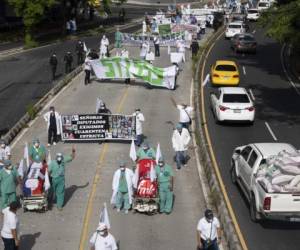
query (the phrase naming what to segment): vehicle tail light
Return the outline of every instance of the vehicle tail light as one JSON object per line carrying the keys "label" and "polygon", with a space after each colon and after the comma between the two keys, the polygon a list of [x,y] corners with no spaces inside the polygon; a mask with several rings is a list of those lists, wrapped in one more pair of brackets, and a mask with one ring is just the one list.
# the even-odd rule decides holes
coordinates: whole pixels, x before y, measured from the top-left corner
{"label": "vehicle tail light", "polygon": [[233,75],[233,78],[238,78],[240,76],[238,75]]}
{"label": "vehicle tail light", "polygon": [[271,206],[271,197],[266,197],[265,199],[264,197],[263,209],[266,210],[270,210]]}
{"label": "vehicle tail light", "polygon": [[256,109],[252,106],[247,108],[246,109],[251,112],[255,110]]}
{"label": "vehicle tail light", "polygon": [[213,77],[219,77],[219,75],[217,74],[213,74]]}
{"label": "vehicle tail light", "polygon": [[220,111],[225,111],[230,108],[220,105],[219,106]]}

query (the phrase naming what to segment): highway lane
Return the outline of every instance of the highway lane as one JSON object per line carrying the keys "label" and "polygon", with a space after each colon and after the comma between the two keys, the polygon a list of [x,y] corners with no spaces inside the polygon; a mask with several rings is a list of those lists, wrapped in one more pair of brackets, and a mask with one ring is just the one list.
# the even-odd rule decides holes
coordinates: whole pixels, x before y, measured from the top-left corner
{"label": "highway lane", "polygon": [[[68,40],[68,41],[39,48],[25,52],[8,57],[0,61],[0,118],[0,134],[2,134],[10,128],[25,114],[27,105],[35,103],[52,88],[53,84],[51,80],[51,76],[49,64],[49,56],[55,51],[57,54],[59,62],[57,73],[60,80],[64,74],[64,67],[63,56],[67,51],[71,51],[74,57],[74,61],[76,64],[75,47],[76,41],[72,40]],[[142,17],[147,10],[149,14],[154,14],[156,7],[148,6],[144,6],[124,5],[128,18],[135,18]],[[98,36],[83,38],[89,48],[94,48],[98,50],[102,34]],[[123,30],[126,32],[134,32],[142,27],[139,26],[130,28]],[[111,43],[113,43],[113,35],[108,36]],[[75,65],[73,62],[73,69]]]}
{"label": "highway lane", "polygon": [[[209,107],[209,93],[215,90],[208,83],[205,87],[205,97],[206,115],[209,133],[212,141],[212,145],[225,185],[244,237],[248,245],[249,249],[260,249],[264,250],[273,249],[299,249],[300,240],[298,236],[300,229],[300,224],[291,224],[276,222],[265,222],[258,224],[251,222],[249,215],[248,205],[243,198],[241,193],[236,186],[231,183],[229,172],[231,156],[234,148],[238,146],[253,142],[272,142],[276,140],[282,142],[288,142],[300,149],[300,139],[297,135],[299,134],[299,126],[300,112],[298,108],[300,104],[299,96],[287,80],[283,71],[280,59],[281,46],[269,38],[265,37],[262,31],[253,26],[258,44],[258,50],[257,55],[246,55],[240,54],[236,55],[229,47],[229,41],[224,40],[224,35],[217,41],[208,58],[205,70],[205,76],[209,71],[210,67],[213,62],[218,59],[223,59],[234,60],[240,65],[241,86],[251,89],[256,102],[256,120],[254,126],[242,125],[216,125]],[[266,121],[273,134],[273,136],[266,125]]]}

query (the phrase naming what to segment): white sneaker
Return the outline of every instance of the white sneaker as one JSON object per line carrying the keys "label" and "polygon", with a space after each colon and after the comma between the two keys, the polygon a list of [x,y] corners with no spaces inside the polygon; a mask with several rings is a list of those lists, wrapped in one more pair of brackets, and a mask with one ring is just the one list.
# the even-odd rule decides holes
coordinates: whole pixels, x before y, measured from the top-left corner
{"label": "white sneaker", "polygon": [[49,143],[46,145],[49,147],[52,145]]}
{"label": "white sneaker", "polygon": [[125,210],[125,214],[128,214],[128,210]]}
{"label": "white sneaker", "polygon": [[119,207],[117,210],[117,212],[120,212],[121,211]]}
{"label": "white sneaker", "polygon": [[56,142],[53,142],[53,145],[56,145]]}

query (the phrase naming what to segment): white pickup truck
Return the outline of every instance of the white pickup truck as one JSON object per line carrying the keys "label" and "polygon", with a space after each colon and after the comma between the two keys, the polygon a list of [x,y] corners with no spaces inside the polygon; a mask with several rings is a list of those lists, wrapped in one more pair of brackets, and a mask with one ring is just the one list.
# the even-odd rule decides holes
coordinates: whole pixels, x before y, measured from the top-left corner
{"label": "white pickup truck", "polygon": [[300,220],[300,192],[268,192],[266,188],[258,179],[257,174],[262,164],[266,164],[266,159],[272,156],[276,156],[279,152],[299,153],[292,145],[284,143],[255,143],[235,148],[233,154],[231,164],[231,178],[233,182],[239,185],[250,205],[250,216],[252,221],[256,222],[263,219],[286,220],[284,221],[299,222]]}

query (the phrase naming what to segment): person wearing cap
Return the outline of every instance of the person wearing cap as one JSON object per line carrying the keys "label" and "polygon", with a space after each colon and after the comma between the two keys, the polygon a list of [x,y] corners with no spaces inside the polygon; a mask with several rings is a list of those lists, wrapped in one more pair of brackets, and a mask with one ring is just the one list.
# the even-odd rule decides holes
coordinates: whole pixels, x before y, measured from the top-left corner
{"label": "person wearing cap", "polygon": [[32,143],[29,148],[29,158],[32,164],[32,162],[40,163],[46,160],[46,149],[44,145],[41,145],[39,139],[34,139]]}
{"label": "person wearing cap", "polygon": [[204,217],[199,220],[197,227],[197,239],[198,249],[205,250],[219,250],[218,244],[220,243],[221,237],[220,221],[213,215],[213,211],[209,209],[205,209]]}
{"label": "person wearing cap", "polygon": [[65,54],[64,58],[65,66],[65,73],[67,74],[71,72],[72,67],[73,57],[70,51],[69,51]]}
{"label": "person wearing cap", "polygon": [[54,106],[52,106],[48,109],[50,110],[46,113],[45,113],[43,117],[47,124],[48,134],[48,146],[51,146],[51,144],[56,145],[57,141],[58,141],[57,136],[61,134],[61,130],[60,132],[61,126],[61,118],[60,114],[56,111],[55,110]]}
{"label": "person wearing cap", "polygon": [[162,158],[160,158],[158,162],[158,165],[156,165],[155,170],[157,178],[158,184],[159,193],[160,205],[160,213],[163,213],[170,214],[172,210],[173,204],[173,188],[174,176],[172,168],[170,165],[166,164]]}
{"label": "person wearing cap", "polygon": [[5,160],[4,163],[4,167],[0,172],[0,179],[1,199],[1,205],[2,209],[6,208],[11,202],[16,201],[16,188],[19,181],[19,178],[17,170],[12,164],[10,160]]}
{"label": "person wearing cap", "polygon": [[56,198],[56,202],[57,208],[58,210],[62,210],[64,204],[65,190],[65,168],[66,164],[72,161],[75,157],[75,149],[73,146],[71,155],[64,155],[61,153],[56,154],[56,159],[51,161],[48,168],[49,173],[52,180],[52,191]]}
{"label": "person wearing cap", "polygon": [[172,145],[176,155],[175,156],[177,168],[177,170],[180,170],[182,166],[182,165],[186,166],[187,160],[187,155],[188,145],[190,141],[191,138],[189,132],[186,128],[183,128],[182,124],[178,123],[176,126],[176,128],[173,133],[172,138]]}
{"label": "person wearing cap", "polygon": [[117,209],[119,213],[123,207],[124,210],[126,215],[131,207],[133,191],[133,182],[134,174],[132,170],[128,168],[126,168],[126,164],[124,162],[120,162],[119,166],[120,166],[118,170],[116,170],[113,177],[112,188],[113,192],[111,200],[111,203],[115,205]]}
{"label": "person wearing cap", "polygon": [[90,250],[116,250],[118,249],[116,241],[113,235],[108,232],[108,230],[107,226],[103,223],[99,223],[96,232],[95,231],[89,241],[90,243]]}
{"label": "person wearing cap", "polygon": [[0,171],[4,166],[4,161],[6,160],[10,160],[11,156],[11,151],[10,146],[7,145],[5,141],[6,140],[0,139]]}
{"label": "person wearing cap", "polygon": [[100,106],[98,110],[99,115],[100,113],[103,114],[111,114],[111,111],[107,108],[105,103],[103,102],[101,102],[99,106]]}
{"label": "person wearing cap", "polygon": [[135,116],[136,122],[136,139],[135,143],[139,148],[143,140],[143,130],[142,125],[145,120],[144,116],[140,109],[138,107],[132,115]]}
{"label": "person wearing cap", "polygon": [[17,215],[17,211],[19,207],[19,206],[18,202],[14,201],[9,204],[9,206],[2,210],[3,218],[3,224],[1,232],[1,236],[4,244],[4,250],[17,250],[20,246],[19,241],[20,243],[19,236],[19,220]]}
{"label": "person wearing cap", "polygon": [[137,152],[137,160],[146,159],[155,159],[156,155],[155,151],[154,149],[150,147],[148,142],[144,142],[142,145],[142,146]]}
{"label": "person wearing cap", "polygon": [[173,98],[171,98],[172,103],[179,111],[179,122],[184,128],[189,129],[189,127],[192,121],[191,117],[192,115],[193,109],[192,107],[187,105],[183,103],[181,104],[177,104]]}

